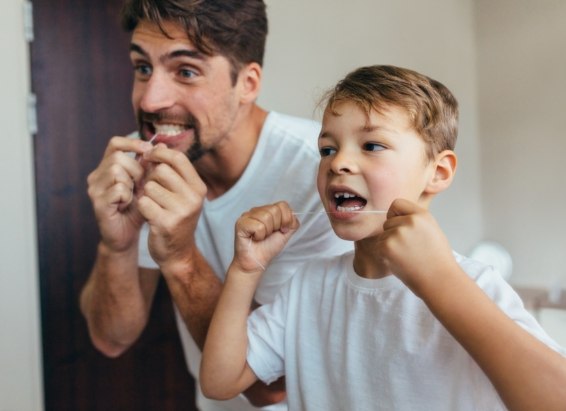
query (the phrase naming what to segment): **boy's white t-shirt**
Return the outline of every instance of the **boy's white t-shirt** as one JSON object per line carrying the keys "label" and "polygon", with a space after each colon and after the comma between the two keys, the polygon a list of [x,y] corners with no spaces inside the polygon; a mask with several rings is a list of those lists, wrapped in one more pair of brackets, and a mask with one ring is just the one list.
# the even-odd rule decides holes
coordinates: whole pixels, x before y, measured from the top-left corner
{"label": "boy's white t-shirt", "polygon": [[[289,410],[385,410],[433,410],[437,411],[478,410],[506,410],[497,393],[477,364],[431,313],[422,300],[416,297],[395,275],[376,280],[359,277],[353,270],[353,251],[340,257],[322,258],[306,265],[285,285],[272,304],[261,307],[252,313],[248,321],[248,363],[258,378],[268,383],[285,374]],[[510,318],[557,351],[561,350],[525,309],[519,297],[497,272],[481,263],[455,254],[462,268]]]}
{"label": "boy's white t-shirt", "polygon": [[[309,213],[299,216],[301,226],[280,255],[271,262],[254,297],[259,304],[270,303],[283,284],[290,278],[299,264],[323,255],[338,255],[353,248],[353,243],[337,239],[323,210],[316,187],[316,175],[320,158],[317,141],[321,125],[314,121],[290,116],[270,111],[263,126],[256,149],[244,173],[235,185],[222,196],[212,201],[205,201],[195,235],[198,248],[220,278],[224,280],[226,271],[233,257],[234,247],[234,224],[242,213],[254,207],[284,200],[290,204],[294,211]],[[178,328],[188,367],[197,381],[202,354],[188,332],[176,308],[175,310]],[[256,410],[242,395],[234,400],[219,402],[204,398],[197,386],[197,405],[201,411],[224,410]],[[147,244],[148,228],[146,224],[141,232],[139,263],[141,267],[158,268],[149,254]],[[269,410],[285,410],[286,406],[282,404],[262,409]]]}

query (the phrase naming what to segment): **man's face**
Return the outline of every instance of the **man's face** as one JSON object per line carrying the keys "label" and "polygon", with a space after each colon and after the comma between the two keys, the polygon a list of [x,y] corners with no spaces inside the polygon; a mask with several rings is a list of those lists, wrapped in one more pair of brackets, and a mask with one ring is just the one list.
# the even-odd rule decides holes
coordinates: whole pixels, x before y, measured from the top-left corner
{"label": "man's face", "polygon": [[186,153],[191,160],[195,160],[216,148],[229,134],[233,127],[238,113],[239,103],[238,88],[231,83],[229,62],[225,57],[217,55],[211,56],[204,55],[196,49],[180,26],[167,22],[162,26],[168,35],[164,35],[156,24],[141,21],[133,32],[130,51],[130,57],[135,71],[132,96],[132,103],[137,116],[141,137],[146,140],[154,137],[155,144],[164,143],[169,147]]}
{"label": "man's face", "polygon": [[434,171],[433,162],[427,158],[425,141],[411,128],[408,115],[402,110],[396,107],[392,107],[379,113],[373,110],[368,114],[355,103],[347,101],[338,104],[335,108],[336,114],[326,110],[323,121],[319,142],[321,157],[317,179],[319,194],[337,235],[344,239],[355,241],[378,235],[382,230],[385,214],[375,213],[377,211],[387,211],[393,201],[398,198],[404,198],[415,202],[419,202]]}

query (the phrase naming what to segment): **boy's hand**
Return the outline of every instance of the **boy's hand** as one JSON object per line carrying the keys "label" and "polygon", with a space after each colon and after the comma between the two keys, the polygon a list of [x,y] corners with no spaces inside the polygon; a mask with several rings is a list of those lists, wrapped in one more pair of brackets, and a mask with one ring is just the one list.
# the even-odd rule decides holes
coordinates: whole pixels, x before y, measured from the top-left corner
{"label": "boy's hand", "polygon": [[235,252],[233,264],[237,265],[242,272],[261,273],[270,262],[284,247],[290,238],[299,227],[299,222],[286,202],[279,202],[274,204],[254,208],[242,215],[236,223],[235,236]]}
{"label": "boy's hand", "polygon": [[421,290],[428,285],[433,286],[442,280],[441,275],[452,266],[458,267],[449,243],[443,232],[429,211],[407,200],[397,199],[392,204],[389,210],[377,246],[379,255],[383,258],[389,269],[403,281],[417,296],[421,296]]}

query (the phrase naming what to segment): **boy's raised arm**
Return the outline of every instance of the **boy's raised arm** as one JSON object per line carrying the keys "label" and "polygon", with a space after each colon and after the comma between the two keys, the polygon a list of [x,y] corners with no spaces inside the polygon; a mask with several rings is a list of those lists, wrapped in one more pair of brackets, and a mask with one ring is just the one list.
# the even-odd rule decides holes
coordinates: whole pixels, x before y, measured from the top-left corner
{"label": "boy's raised arm", "polygon": [[247,319],[256,289],[264,269],[281,250],[298,227],[298,221],[287,204],[281,202],[272,205],[255,208],[242,215],[236,224],[234,258],[228,270],[224,286],[209,328],[203,353],[200,372],[200,382],[203,393],[207,397],[219,400],[230,399],[241,393],[258,379],[246,362],[248,344],[247,331]]}
{"label": "boy's raised arm", "polygon": [[544,344],[508,317],[462,269],[453,257],[447,240],[432,216],[425,210],[404,200],[397,200],[392,206],[384,227],[385,232],[378,247],[381,256],[385,257],[390,267],[414,293],[424,301],[434,315],[471,356],[491,381],[506,406],[511,410],[566,410],[566,358]]}
{"label": "boy's raised arm", "polygon": [[436,317],[468,352],[489,378],[505,404],[511,410],[566,410],[566,358],[550,348],[522,328],[500,310],[472,280],[464,274],[446,273],[444,283],[434,290],[430,289],[424,290],[423,299]]}

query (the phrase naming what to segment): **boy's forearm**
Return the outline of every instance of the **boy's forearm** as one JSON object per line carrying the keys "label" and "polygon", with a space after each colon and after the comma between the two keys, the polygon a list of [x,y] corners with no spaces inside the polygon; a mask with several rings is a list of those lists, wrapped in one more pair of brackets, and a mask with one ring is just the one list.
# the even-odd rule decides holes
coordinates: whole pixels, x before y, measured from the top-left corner
{"label": "boy's forearm", "polygon": [[212,319],[203,353],[200,376],[200,384],[205,396],[216,399],[223,400],[231,398],[243,392],[257,379],[247,364],[246,360],[248,343],[247,332],[247,320],[255,291],[259,281],[260,275],[251,275],[247,273],[243,273],[231,266],[228,272],[220,298]]}
{"label": "boy's forearm", "polygon": [[563,388],[566,384],[566,359],[545,345],[514,322],[462,271],[451,269],[446,274],[442,283],[422,291],[421,296],[433,313],[446,328],[474,359],[491,381],[508,408],[514,410],[563,410],[566,405],[566,392]]}
{"label": "boy's forearm", "polygon": [[107,356],[115,357],[119,355],[135,342],[146,325],[152,299],[157,282],[157,274],[154,280],[148,276],[140,278],[137,262],[137,250],[119,253],[114,253],[109,250],[101,243],[98,247],[98,251],[95,264],[87,282],[80,295],[80,308],[87,321],[90,335],[94,345]]}

